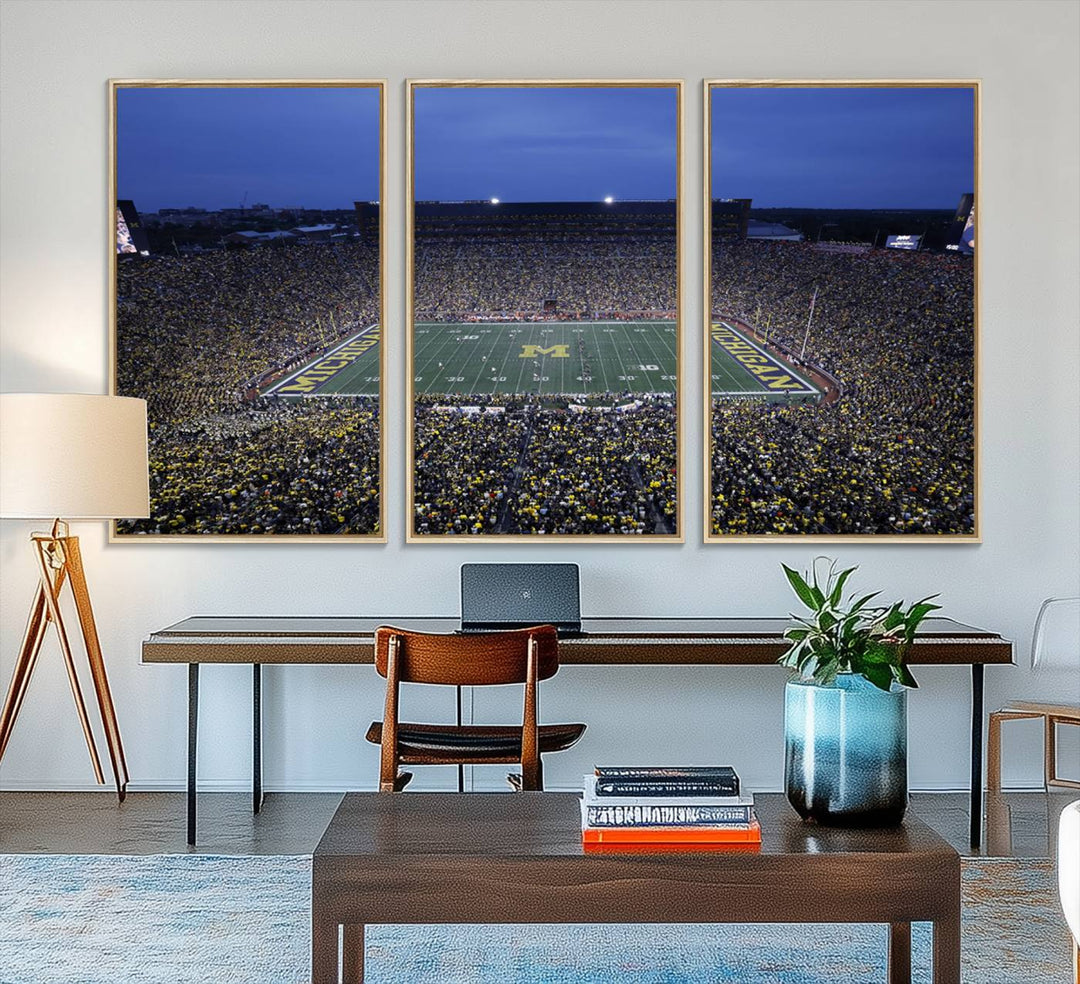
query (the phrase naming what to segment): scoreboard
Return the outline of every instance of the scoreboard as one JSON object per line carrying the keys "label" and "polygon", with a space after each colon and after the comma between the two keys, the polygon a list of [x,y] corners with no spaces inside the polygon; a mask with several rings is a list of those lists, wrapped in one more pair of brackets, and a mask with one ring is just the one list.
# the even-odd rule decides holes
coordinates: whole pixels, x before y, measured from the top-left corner
{"label": "scoreboard", "polygon": [[909,250],[914,251],[919,249],[921,244],[922,236],[918,235],[905,234],[903,235],[890,235],[886,237],[885,244],[886,248],[894,249]]}

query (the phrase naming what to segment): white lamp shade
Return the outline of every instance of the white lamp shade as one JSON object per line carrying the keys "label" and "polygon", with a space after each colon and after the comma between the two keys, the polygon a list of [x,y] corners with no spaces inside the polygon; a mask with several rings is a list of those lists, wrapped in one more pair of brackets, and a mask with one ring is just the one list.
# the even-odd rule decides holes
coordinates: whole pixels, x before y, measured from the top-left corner
{"label": "white lamp shade", "polygon": [[14,394],[0,394],[0,516],[7,518],[82,519],[144,518],[149,515],[146,402],[135,398],[81,394]]}

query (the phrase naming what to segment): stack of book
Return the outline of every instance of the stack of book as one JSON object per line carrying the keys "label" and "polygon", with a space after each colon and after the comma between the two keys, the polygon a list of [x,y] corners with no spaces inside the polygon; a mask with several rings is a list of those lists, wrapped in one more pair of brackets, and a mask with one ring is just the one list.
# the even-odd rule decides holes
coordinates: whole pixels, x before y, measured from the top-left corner
{"label": "stack of book", "polygon": [[697,767],[628,767],[596,768],[594,775],[586,776],[582,804],[583,840],[586,846],[612,845],[643,846],[760,846],[760,827],[754,812],[752,794],[741,792],[738,775],[728,766]]}

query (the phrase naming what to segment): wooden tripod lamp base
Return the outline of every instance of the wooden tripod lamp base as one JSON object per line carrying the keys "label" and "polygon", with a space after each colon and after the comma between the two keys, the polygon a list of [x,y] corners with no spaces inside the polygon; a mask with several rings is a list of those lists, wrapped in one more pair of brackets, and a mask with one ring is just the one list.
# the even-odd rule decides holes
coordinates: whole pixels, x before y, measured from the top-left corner
{"label": "wooden tripod lamp base", "polygon": [[61,590],[66,582],[71,587],[112,766],[118,797],[123,803],[129,776],[82,563],[78,537],[69,535],[67,524],[57,518],[50,533],[33,533],[31,539],[39,572],[39,582],[31,607],[24,637],[0,717],[0,760],[4,755],[50,623],[55,628],[97,782],[103,784],[105,780],[88,714],[60,604]]}
{"label": "wooden tripod lamp base", "polygon": [[[147,405],[139,398],[87,394],[2,393],[0,405],[0,518],[37,520],[59,516],[77,519],[141,518],[149,516]],[[7,696],[0,712],[0,760],[4,755],[50,623],[55,629],[97,781],[105,782],[61,609],[61,593],[66,582],[71,587],[120,801],[125,797],[128,773],[87,586],[77,537],[70,535],[67,524],[56,518],[50,532],[30,534],[39,580]]]}

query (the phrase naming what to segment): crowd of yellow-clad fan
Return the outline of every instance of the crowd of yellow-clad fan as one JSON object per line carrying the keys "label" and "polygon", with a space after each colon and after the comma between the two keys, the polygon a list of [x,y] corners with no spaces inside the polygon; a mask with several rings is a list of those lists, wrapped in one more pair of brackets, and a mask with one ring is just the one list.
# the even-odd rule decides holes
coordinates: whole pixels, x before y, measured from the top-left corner
{"label": "crowd of yellow-clad fan", "polygon": [[972,264],[968,258],[942,253],[828,252],[812,244],[733,242],[715,244],[713,255],[713,313],[741,316],[795,353],[801,353],[813,291],[818,291],[804,360],[831,372],[843,384],[843,398],[824,406],[772,404],[716,398],[712,402],[712,528],[714,533],[896,533],[961,534],[974,532],[974,298]]}
{"label": "crowd of yellow-clad fan", "polygon": [[446,235],[418,240],[415,257],[415,314],[418,321],[464,321],[473,316],[513,318],[540,312],[546,300],[555,300],[559,314],[587,319],[615,317],[628,312],[666,312],[672,317],[677,306],[676,250],[673,223],[664,234],[635,232],[616,237],[605,225],[597,224],[592,235],[586,230],[571,239],[567,235],[524,227],[505,235],[470,239]]}
{"label": "crowd of yellow-clad fan", "polygon": [[[576,414],[533,397],[418,397],[415,408],[414,531],[422,534],[533,533],[563,535],[580,534],[663,534],[676,532],[676,408],[669,396],[654,395],[636,398],[639,405],[629,412],[591,410]],[[447,408],[468,403],[481,412],[448,412]]]}
{"label": "crowd of yellow-clad fan", "polygon": [[325,347],[379,320],[377,245],[351,242],[157,257],[118,264],[117,342],[118,392],[148,399],[150,434],[151,518],[120,523],[120,531],[159,534],[378,533],[379,513],[379,406],[376,398],[350,397],[289,402],[251,398],[255,381],[300,366]]}

